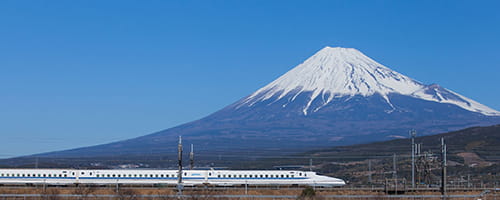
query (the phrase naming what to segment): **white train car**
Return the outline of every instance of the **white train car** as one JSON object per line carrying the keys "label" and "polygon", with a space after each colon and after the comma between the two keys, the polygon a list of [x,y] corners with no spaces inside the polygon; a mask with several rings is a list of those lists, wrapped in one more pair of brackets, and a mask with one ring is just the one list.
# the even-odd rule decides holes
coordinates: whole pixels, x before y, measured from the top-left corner
{"label": "white train car", "polygon": [[[57,185],[72,184],[161,184],[173,185],[178,183],[178,170],[99,170],[95,169],[89,170],[63,169],[0,169],[0,184],[53,184]],[[210,185],[221,186],[244,185],[303,185],[333,187],[346,185],[344,181],[340,179],[316,174],[315,172],[270,170],[183,170],[182,179],[183,185]]]}

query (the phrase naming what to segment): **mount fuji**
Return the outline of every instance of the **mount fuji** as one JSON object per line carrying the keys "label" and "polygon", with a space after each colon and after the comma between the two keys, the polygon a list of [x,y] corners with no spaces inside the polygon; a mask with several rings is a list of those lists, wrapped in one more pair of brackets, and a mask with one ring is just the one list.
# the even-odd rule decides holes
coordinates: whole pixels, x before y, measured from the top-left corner
{"label": "mount fuji", "polygon": [[409,129],[416,129],[422,136],[456,130],[467,127],[491,125],[500,123],[500,112],[472,100],[436,84],[427,85],[392,70],[378,63],[357,50],[351,48],[325,47],[308,59],[269,84],[250,95],[204,118],[175,127],[133,139],[108,144],[43,154],[39,156],[70,156],[137,155],[175,151],[177,136],[182,135],[185,140],[196,145],[198,151],[213,152],[242,152],[249,153],[262,151],[269,152],[275,151],[296,152],[318,148],[385,140],[397,137],[407,137]]}

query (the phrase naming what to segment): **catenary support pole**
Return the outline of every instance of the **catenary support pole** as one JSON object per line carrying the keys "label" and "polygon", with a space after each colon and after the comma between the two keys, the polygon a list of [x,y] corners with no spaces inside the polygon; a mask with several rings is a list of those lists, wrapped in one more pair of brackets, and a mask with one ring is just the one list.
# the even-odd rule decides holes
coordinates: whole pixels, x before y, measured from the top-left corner
{"label": "catenary support pole", "polygon": [[446,167],[447,163],[446,165],[446,145],[444,139],[444,137],[442,137],[441,140],[442,159],[442,167],[441,192],[444,197],[446,194],[446,175],[447,177]]}
{"label": "catenary support pole", "polygon": [[368,168],[369,171],[368,176],[369,174],[368,181],[371,185],[372,181],[372,173],[371,164],[371,160],[368,160],[368,166],[369,170]]}
{"label": "catenary support pole", "polygon": [[182,138],[183,137],[179,136],[178,153],[178,181],[177,185],[178,189],[178,195],[181,196],[182,194],[183,185],[182,184],[182,150]]}
{"label": "catenary support pole", "polygon": [[415,188],[415,152],[416,154],[415,148],[416,148],[415,144],[415,140],[416,132],[415,130],[411,130],[410,132],[411,138],[411,143],[412,155],[411,153],[412,159],[411,163],[412,167],[411,172],[412,180],[411,178],[412,188]]}
{"label": "catenary support pole", "polygon": [[190,170],[193,170],[194,166],[194,151],[193,144],[191,144],[190,159]]}

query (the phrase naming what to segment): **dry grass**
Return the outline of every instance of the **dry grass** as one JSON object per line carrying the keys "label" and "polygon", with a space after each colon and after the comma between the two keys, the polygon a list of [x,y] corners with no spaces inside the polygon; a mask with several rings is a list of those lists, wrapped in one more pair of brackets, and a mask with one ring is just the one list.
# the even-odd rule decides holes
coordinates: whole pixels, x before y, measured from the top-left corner
{"label": "dry grass", "polygon": [[[164,195],[174,195],[178,192],[173,188],[125,188],[84,186],[76,187],[39,187],[0,187],[0,194],[34,194],[41,195],[38,197],[25,198],[27,199],[54,200],[65,199],[56,195],[63,194],[71,194],[78,195],[71,199],[85,200],[96,199],[94,200],[102,199],[125,200],[146,199],[139,196],[143,195],[148,195],[153,196],[149,199],[155,199],[159,200],[164,199],[178,199],[173,197],[167,197]],[[246,193],[244,188],[233,188],[225,190],[218,188],[216,189],[210,188],[204,188],[186,189],[183,194],[187,196],[186,200],[203,200],[214,199],[211,195],[285,195],[296,196],[303,200],[316,199],[321,200],[327,198],[320,198],[321,196],[332,195],[373,195],[376,197],[370,198],[359,198],[364,200],[373,199],[390,199],[385,197],[383,192],[375,192],[363,190],[317,190],[314,196],[300,196],[303,190],[299,189],[272,189],[268,188],[264,189],[260,189],[250,188]],[[412,193],[408,192],[407,195],[439,195],[439,192],[416,192]],[[449,195],[476,195],[481,192],[450,192]],[[96,195],[114,195],[113,199],[109,197],[103,198],[97,198]],[[430,200],[433,198],[425,198],[425,200]],[[20,199],[26,199],[24,198],[17,198]]]}

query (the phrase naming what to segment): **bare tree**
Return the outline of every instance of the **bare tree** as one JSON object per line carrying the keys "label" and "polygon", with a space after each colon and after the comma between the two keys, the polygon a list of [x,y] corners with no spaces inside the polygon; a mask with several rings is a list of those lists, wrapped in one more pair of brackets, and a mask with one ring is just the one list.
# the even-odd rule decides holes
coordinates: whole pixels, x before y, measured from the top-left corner
{"label": "bare tree", "polygon": [[60,193],[60,192],[58,188],[50,188],[43,190],[41,193],[41,199],[44,200],[58,200],[61,198],[58,196]]}
{"label": "bare tree", "polygon": [[89,195],[90,195],[96,191],[96,188],[93,186],[89,185],[87,186],[79,186],[74,189],[73,193],[80,196],[80,197],[76,199],[80,200],[84,200],[88,199]]}
{"label": "bare tree", "polygon": [[119,200],[136,200],[137,198],[137,194],[135,190],[131,189],[121,189],[116,192]]}

